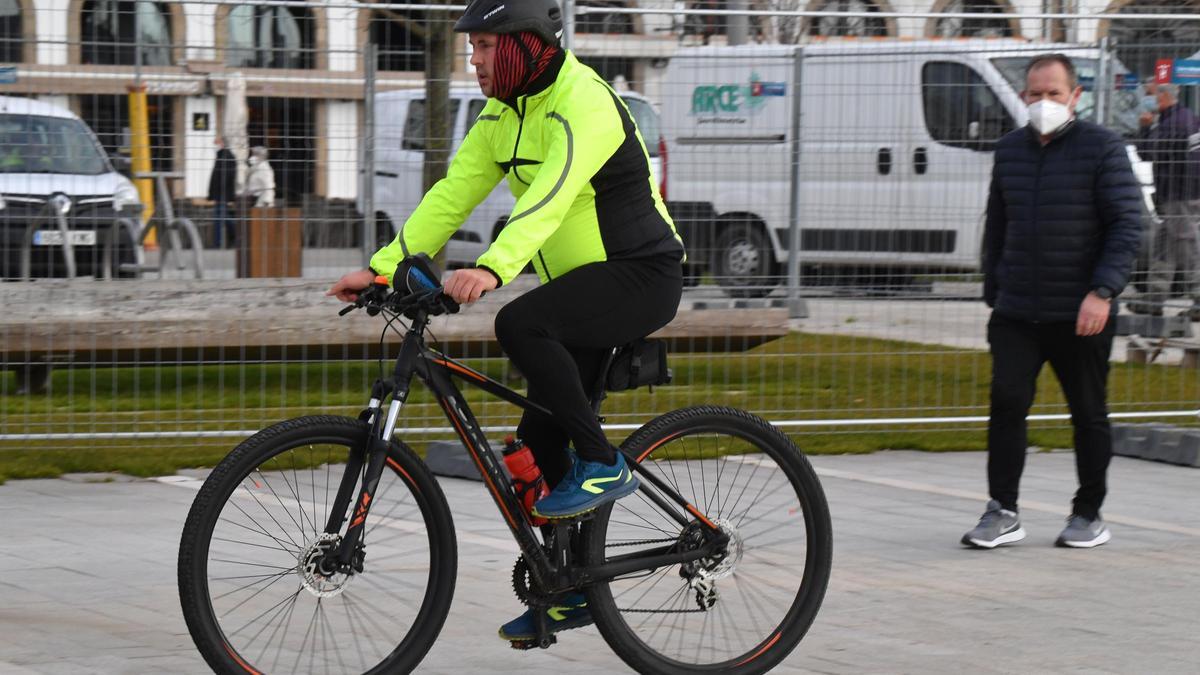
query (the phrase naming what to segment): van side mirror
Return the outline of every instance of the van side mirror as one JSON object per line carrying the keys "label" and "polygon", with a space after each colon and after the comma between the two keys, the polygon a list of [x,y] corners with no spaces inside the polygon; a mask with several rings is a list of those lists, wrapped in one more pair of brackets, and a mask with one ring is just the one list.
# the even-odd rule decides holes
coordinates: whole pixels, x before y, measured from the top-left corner
{"label": "van side mirror", "polygon": [[973,121],[969,123],[967,132],[969,140],[979,140],[981,133],[981,124],[977,121]]}

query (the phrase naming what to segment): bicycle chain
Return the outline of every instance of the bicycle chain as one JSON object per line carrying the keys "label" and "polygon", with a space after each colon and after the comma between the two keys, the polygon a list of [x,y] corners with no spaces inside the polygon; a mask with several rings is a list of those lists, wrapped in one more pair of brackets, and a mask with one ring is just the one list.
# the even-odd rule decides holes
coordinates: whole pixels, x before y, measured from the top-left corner
{"label": "bicycle chain", "polygon": [[672,538],[654,539],[640,540],[615,544],[605,544],[606,548],[624,547],[658,543],[675,542],[679,540],[676,536]]}

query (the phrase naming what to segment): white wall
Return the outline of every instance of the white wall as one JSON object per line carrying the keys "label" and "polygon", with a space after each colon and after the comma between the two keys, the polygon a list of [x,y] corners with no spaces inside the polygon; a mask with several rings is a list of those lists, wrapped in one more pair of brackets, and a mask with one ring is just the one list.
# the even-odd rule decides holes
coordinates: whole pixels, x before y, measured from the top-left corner
{"label": "white wall", "polygon": [[68,16],[67,18],[68,0],[35,0],[34,5],[36,16],[37,42],[37,63],[49,65],[64,65],[68,62],[67,39]]}
{"label": "white wall", "polygon": [[[217,4],[197,4],[187,3],[183,5],[186,28],[186,58],[190,60],[198,60],[211,61],[217,58],[215,47],[216,14]],[[174,40],[178,41],[180,36],[174,36]]]}
{"label": "white wall", "polygon": [[326,10],[329,69],[335,71],[352,71],[356,69],[358,61],[358,52],[361,47],[356,31],[358,14],[359,10],[351,8],[335,7],[330,7]]}
{"label": "white wall", "polygon": [[324,165],[326,172],[326,196],[330,198],[355,199],[358,193],[358,178],[359,140],[358,117],[359,103],[355,101],[332,100],[326,102],[325,128],[317,131],[325,137],[326,156]]}
{"label": "white wall", "polygon": [[[185,198],[207,198],[209,180],[215,161],[216,150],[215,143],[217,124],[217,98],[208,96],[192,96],[184,98],[184,133]],[[205,131],[197,131],[192,128],[192,120],[195,113],[209,113],[209,129]]]}

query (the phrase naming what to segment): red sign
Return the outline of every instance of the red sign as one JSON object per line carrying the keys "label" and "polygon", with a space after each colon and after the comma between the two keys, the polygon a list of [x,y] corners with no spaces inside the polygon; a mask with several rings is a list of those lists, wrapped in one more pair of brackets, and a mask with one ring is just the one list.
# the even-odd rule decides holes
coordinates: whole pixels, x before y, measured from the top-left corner
{"label": "red sign", "polygon": [[1171,83],[1172,79],[1174,63],[1172,59],[1160,59],[1156,61],[1155,74],[1155,84],[1161,84]]}

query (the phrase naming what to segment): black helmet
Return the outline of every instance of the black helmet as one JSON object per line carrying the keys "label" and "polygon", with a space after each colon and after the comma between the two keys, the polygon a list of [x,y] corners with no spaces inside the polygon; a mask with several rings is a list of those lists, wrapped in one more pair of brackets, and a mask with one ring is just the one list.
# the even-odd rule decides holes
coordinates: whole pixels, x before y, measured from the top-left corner
{"label": "black helmet", "polygon": [[549,45],[556,45],[559,41],[563,27],[561,10],[556,0],[471,0],[464,13],[454,26],[454,32],[483,32],[501,34],[527,31],[536,34]]}

